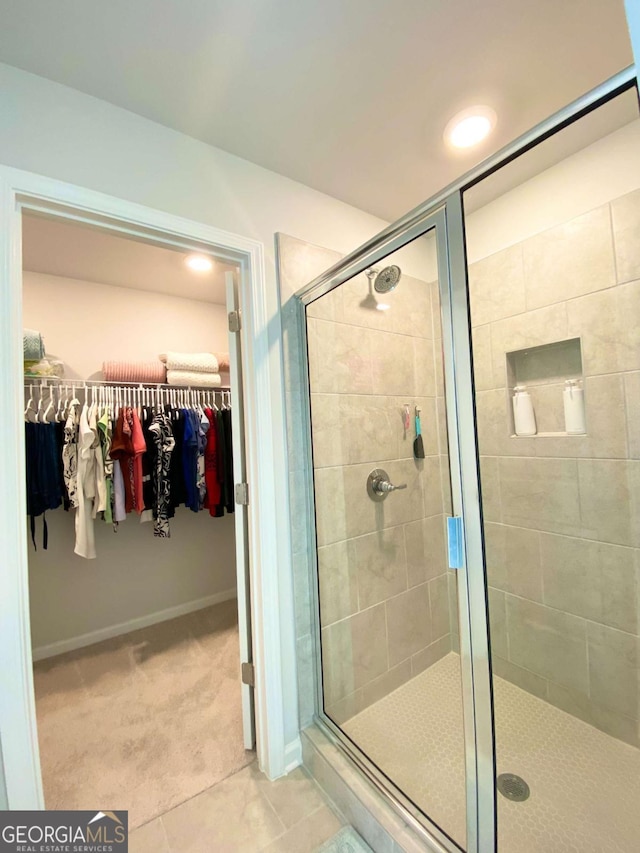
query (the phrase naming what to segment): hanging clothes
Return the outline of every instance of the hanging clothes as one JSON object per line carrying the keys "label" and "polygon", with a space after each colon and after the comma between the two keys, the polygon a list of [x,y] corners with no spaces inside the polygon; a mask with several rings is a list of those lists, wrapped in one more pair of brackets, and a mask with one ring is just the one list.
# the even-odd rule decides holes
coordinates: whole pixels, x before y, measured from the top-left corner
{"label": "hanging clothes", "polygon": [[235,513],[235,507],[233,456],[232,431],[232,414],[230,409],[224,408],[221,413],[224,426],[224,500],[225,507],[228,513]]}
{"label": "hanging clothes", "polygon": [[184,420],[183,455],[183,465],[185,485],[187,496],[185,505],[194,512],[200,511],[198,484],[197,485],[198,471],[199,420],[194,411],[187,409],[181,409]]}
{"label": "hanging clothes", "polygon": [[114,500],[113,487],[113,478],[114,464],[110,455],[112,439],[112,426],[111,415],[109,407],[105,407],[97,422],[105,481],[105,490],[106,494],[104,512],[104,520],[109,523],[113,523],[113,504]]}
{"label": "hanging clothes", "polygon": [[25,428],[26,467],[27,481],[27,513],[30,519],[31,536],[35,549],[35,518],[43,514],[43,550],[48,548],[48,529],[45,515],[46,511],[56,509],[62,502],[60,483],[60,463],[57,451],[55,424],[38,424],[27,421]]}
{"label": "hanging clothes", "polygon": [[184,432],[185,421],[180,409],[170,409],[170,416],[175,445],[172,453],[170,465],[170,480],[169,517],[174,517],[176,507],[182,504],[186,504],[187,496],[184,473],[183,456]]}
{"label": "hanging clothes", "polygon": [[81,405],[79,400],[74,397],[70,403],[64,429],[64,443],[62,457],[64,478],[71,507],[78,507],[78,439]]}
{"label": "hanging clothes", "polygon": [[171,458],[175,445],[170,418],[163,412],[158,412],[154,417],[150,425],[149,430],[153,438],[155,447],[154,492],[154,537],[170,538],[169,508],[170,502],[170,470]]}
{"label": "hanging clothes", "polygon": [[221,490],[218,475],[218,457],[217,448],[218,436],[215,413],[212,409],[206,408],[205,413],[209,422],[209,430],[207,434],[207,442],[205,450],[205,475],[207,495],[205,505],[208,509],[210,515],[214,517],[222,515],[224,511],[221,505]]}
{"label": "hanging clothes", "polygon": [[88,410],[85,403],[80,414],[78,448],[78,472],[77,476],[78,490],[78,505],[75,518],[76,541],[74,551],[78,555],[88,559],[96,559],[94,524],[92,513],[92,502],[96,495],[95,484],[95,454],[93,448],[93,443],[96,437],[90,427],[88,417]]}

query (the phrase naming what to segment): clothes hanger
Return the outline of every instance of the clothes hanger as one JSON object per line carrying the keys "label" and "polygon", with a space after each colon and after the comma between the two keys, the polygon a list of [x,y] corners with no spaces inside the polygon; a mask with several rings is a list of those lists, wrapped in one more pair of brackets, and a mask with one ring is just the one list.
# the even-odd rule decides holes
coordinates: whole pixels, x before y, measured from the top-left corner
{"label": "clothes hanger", "polygon": [[30,395],[24,412],[24,416],[25,420],[29,420],[29,414],[31,413],[36,414],[36,411],[34,407],[34,386],[32,382],[29,386],[29,391]]}

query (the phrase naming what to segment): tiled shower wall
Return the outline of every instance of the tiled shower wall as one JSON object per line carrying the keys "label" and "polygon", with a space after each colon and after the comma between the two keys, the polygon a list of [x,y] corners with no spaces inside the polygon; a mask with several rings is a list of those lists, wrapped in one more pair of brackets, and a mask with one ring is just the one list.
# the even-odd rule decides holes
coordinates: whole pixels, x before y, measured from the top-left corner
{"label": "tiled shower wall", "polygon": [[[438,416],[443,410],[438,311],[435,337],[432,322],[432,299],[438,309],[436,286],[404,276],[397,290],[384,297],[392,309],[385,313],[360,306],[369,289],[363,274],[314,303],[308,311],[314,460],[318,512],[317,520],[325,699],[328,711],[339,723],[403,683],[451,649],[448,579],[445,563],[443,493],[448,496],[448,467],[440,461],[447,445],[443,434],[439,435]],[[279,234],[280,282],[292,293],[338,259],[337,255]],[[301,453],[291,479],[291,505],[296,507],[294,553],[299,625],[310,628],[304,584],[309,582],[306,538],[300,529],[304,484],[304,459]],[[368,472],[375,467],[385,467],[393,483],[408,483],[408,489],[391,494],[382,504],[371,501],[365,489]],[[421,406],[426,459],[413,459],[413,406]],[[301,678],[308,678],[306,648],[312,656],[312,638],[298,635]],[[288,384],[289,439],[301,431],[295,420],[294,381]],[[411,425],[406,433],[402,424],[403,405],[410,405]],[[285,323],[285,346],[297,345],[293,323],[288,343]],[[307,708],[300,708],[304,725]]]}
{"label": "tiled shower wall", "polygon": [[[639,686],[640,458],[640,192],[635,192],[470,265],[470,288],[476,394],[489,583],[494,672],[628,743],[639,744]],[[505,353],[577,337],[581,338],[588,435],[521,438],[511,437]]]}

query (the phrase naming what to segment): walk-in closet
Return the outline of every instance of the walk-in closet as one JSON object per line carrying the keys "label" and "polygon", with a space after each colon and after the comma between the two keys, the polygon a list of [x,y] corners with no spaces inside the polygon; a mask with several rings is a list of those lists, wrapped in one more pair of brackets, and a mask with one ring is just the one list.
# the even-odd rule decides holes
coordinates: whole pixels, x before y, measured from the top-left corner
{"label": "walk-in closet", "polygon": [[192,247],[31,211],[23,214],[24,405],[30,614],[39,747],[46,809],[129,809],[129,827],[139,826],[213,785],[251,761],[241,683],[241,636],[247,625],[238,626],[237,510],[233,468],[243,445],[239,356],[229,336],[228,311],[237,264],[206,246]]}

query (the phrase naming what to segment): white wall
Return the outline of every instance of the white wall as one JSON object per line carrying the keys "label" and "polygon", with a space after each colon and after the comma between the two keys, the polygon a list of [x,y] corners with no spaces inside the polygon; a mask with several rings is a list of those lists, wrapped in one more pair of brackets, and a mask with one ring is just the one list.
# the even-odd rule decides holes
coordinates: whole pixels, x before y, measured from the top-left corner
{"label": "white wall", "polygon": [[[386,224],[378,219],[309,188],[174,131],[89,96],[0,63],[0,163],[63,180],[218,227],[261,241],[265,246],[271,343],[269,371],[277,387],[281,387],[281,354],[279,308],[275,268],[274,235],[278,230],[346,253],[379,231]],[[282,512],[277,532],[280,598],[279,607],[282,618],[280,642],[283,665],[284,742],[294,743],[298,736],[295,671],[295,644],[288,514]],[[283,412],[275,411],[275,434],[283,437],[274,451],[281,463],[274,472],[274,493],[287,495],[286,434]]]}
{"label": "white wall", "polygon": [[48,353],[60,358],[65,362],[67,378],[101,378],[102,362],[108,360],[156,361],[160,353],[168,350],[185,351],[228,350],[228,339],[226,307],[215,303],[185,299],[164,294],[71,279],[25,271],[23,275],[23,298],[24,326],[39,330],[43,335]]}
{"label": "white wall", "polygon": [[[59,509],[48,514],[49,549],[42,551],[41,521],[37,521],[37,552],[29,545],[30,594],[32,641],[37,655],[42,647],[58,643],[96,632],[100,632],[211,596],[228,595],[236,589],[234,518],[211,518],[207,511],[195,514],[181,506],[171,524],[172,536],[169,540],[153,538],[153,524],[140,524],[138,517],[131,513],[115,535],[111,526],[96,520],[96,544],[98,559],[89,561],[74,555],[74,513]],[[102,360],[153,360],[166,349],[200,351],[229,349],[225,306],[132,289],[30,272],[23,273],[23,323],[42,332],[48,352],[64,360],[67,378],[100,376]]]}

